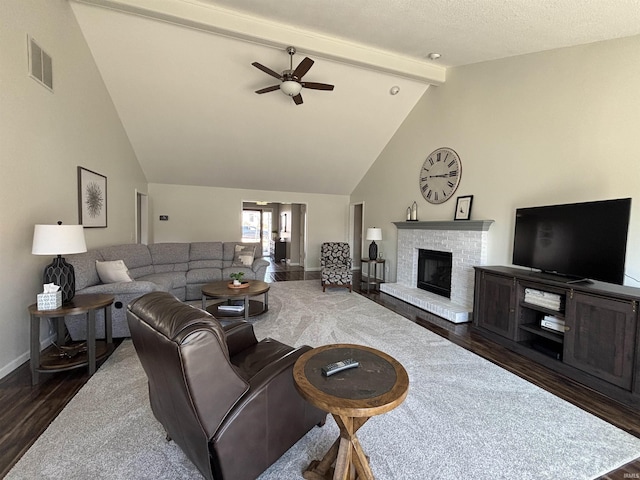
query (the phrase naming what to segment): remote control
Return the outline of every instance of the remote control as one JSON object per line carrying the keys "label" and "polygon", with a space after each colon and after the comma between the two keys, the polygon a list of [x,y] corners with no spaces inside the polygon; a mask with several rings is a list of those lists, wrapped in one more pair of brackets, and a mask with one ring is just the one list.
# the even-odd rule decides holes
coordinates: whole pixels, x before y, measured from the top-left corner
{"label": "remote control", "polygon": [[350,359],[343,360],[338,362],[329,364],[321,368],[322,374],[327,377],[344,370],[357,367],[359,366],[359,362],[355,361],[355,360],[350,358]]}

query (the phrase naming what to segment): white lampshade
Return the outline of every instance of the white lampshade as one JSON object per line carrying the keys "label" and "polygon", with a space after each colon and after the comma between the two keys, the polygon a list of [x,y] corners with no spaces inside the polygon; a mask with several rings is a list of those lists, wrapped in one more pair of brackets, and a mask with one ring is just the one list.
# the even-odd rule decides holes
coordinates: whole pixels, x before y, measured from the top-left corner
{"label": "white lampshade", "polygon": [[32,249],[32,254],[37,255],[60,255],[86,252],[87,250],[84,234],[84,229],[82,225],[35,225]]}
{"label": "white lampshade", "polygon": [[367,231],[366,236],[366,240],[371,240],[375,241],[378,240],[378,241],[382,240],[382,230],[383,229],[374,227],[372,228],[368,228]]}
{"label": "white lampshade", "polygon": [[302,88],[302,85],[295,81],[289,80],[283,82],[280,86],[281,91],[289,96],[295,96],[299,94]]}

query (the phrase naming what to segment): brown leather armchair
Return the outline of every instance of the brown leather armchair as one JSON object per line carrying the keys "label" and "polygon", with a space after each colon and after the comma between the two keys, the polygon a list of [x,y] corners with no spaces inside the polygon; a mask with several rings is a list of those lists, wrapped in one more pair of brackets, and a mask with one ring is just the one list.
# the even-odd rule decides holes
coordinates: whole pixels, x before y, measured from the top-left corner
{"label": "brown leather armchair", "polygon": [[292,369],[296,359],[311,347],[305,346],[296,349],[269,338],[257,342],[251,323],[235,322],[224,327],[209,313],[181,302],[168,292],[151,292],[129,303],[127,314],[132,340],[148,379],[151,408],[155,416],[165,429],[169,438],[174,440],[207,479],[243,480],[256,478],[315,425],[324,423],[326,414],[303,400],[294,387]]}

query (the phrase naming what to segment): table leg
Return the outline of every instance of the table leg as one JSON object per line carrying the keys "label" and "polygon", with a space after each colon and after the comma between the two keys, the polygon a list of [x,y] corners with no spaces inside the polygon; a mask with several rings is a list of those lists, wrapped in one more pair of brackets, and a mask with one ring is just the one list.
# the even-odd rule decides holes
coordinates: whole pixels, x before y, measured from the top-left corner
{"label": "table leg", "polygon": [[63,346],[65,344],[66,336],[64,317],[56,317],[55,320],[57,332],[57,336],[56,341],[58,345],[59,346]]}
{"label": "table leg", "polygon": [[348,438],[345,438],[341,436],[339,446],[333,478],[333,480],[351,480],[352,478],[351,474],[352,452],[351,444]]}
{"label": "table leg", "polygon": [[[357,430],[368,421],[369,417],[348,417],[332,414],[340,429],[340,436],[333,444],[321,461],[314,460],[303,473],[303,478],[307,480],[354,479],[358,473],[357,480],[374,480],[373,475],[369,466],[368,460],[356,435]],[[330,468],[335,462],[335,469]]]}
{"label": "table leg", "polygon": [[365,455],[361,445],[358,438],[354,435],[351,441],[353,446],[352,461],[352,466],[355,467],[355,470],[358,474],[358,479],[368,479],[373,480],[374,478],[368,461],[368,457]]}
{"label": "table leg", "polygon": [[33,315],[31,315],[30,326],[30,364],[32,379],[32,385],[36,385],[39,381],[38,372],[40,361],[40,318]]}
{"label": "table leg", "polygon": [[95,310],[91,309],[87,314],[87,349],[88,363],[89,375],[93,375],[96,370],[96,337]]}
{"label": "table leg", "polygon": [[333,414],[334,418],[340,429],[340,446],[336,463],[336,469],[334,475],[334,479],[350,479],[355,477],[351,474],[354,466],[360,480],[374,480],[373,474],[358,438],[355,432],[367,421],[358,421],[361,419]]}
{"label": "table leg", "polygon": [[107,344],[113,344],[112,331],[112,309],[110,304],[105,309],[105,335]]}
{"label": "table leg", "polygon": [[247,321],[249,320],[249,297],[250,296],[246,295],[244,297],[244,320]]}
{"label": "table leg", "polygon": [[335,463],[341,440],[339,436],[327,452],[321,461],[314,460],[303,473],[303,477],[307,480],[321,480],[331,478],[333,474],[331,466]]}
{"label": "table leg", "polygon": [[268,292],[267,290],[264,294],[264,309],[263,313],[268,311]]}

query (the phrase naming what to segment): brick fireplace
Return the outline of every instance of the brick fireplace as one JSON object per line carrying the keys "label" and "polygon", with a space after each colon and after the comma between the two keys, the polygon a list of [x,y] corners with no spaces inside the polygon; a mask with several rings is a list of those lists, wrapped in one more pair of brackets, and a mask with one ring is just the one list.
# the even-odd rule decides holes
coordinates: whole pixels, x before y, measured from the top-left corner
{"label": "brick fireplace", "polygon": [[[473,303],[474,272],[473,267],[486,264],[488,245],[488,230],[493,220],[471,221],[393,222],[398,229],[397,268],[397,283],[382,283],[379,290],[455,323],[470,322]],[[452,252],[451,282],[451,297],[448,298],[417,288],[418,259],[420,249],[425,249],[443,252]]]}

